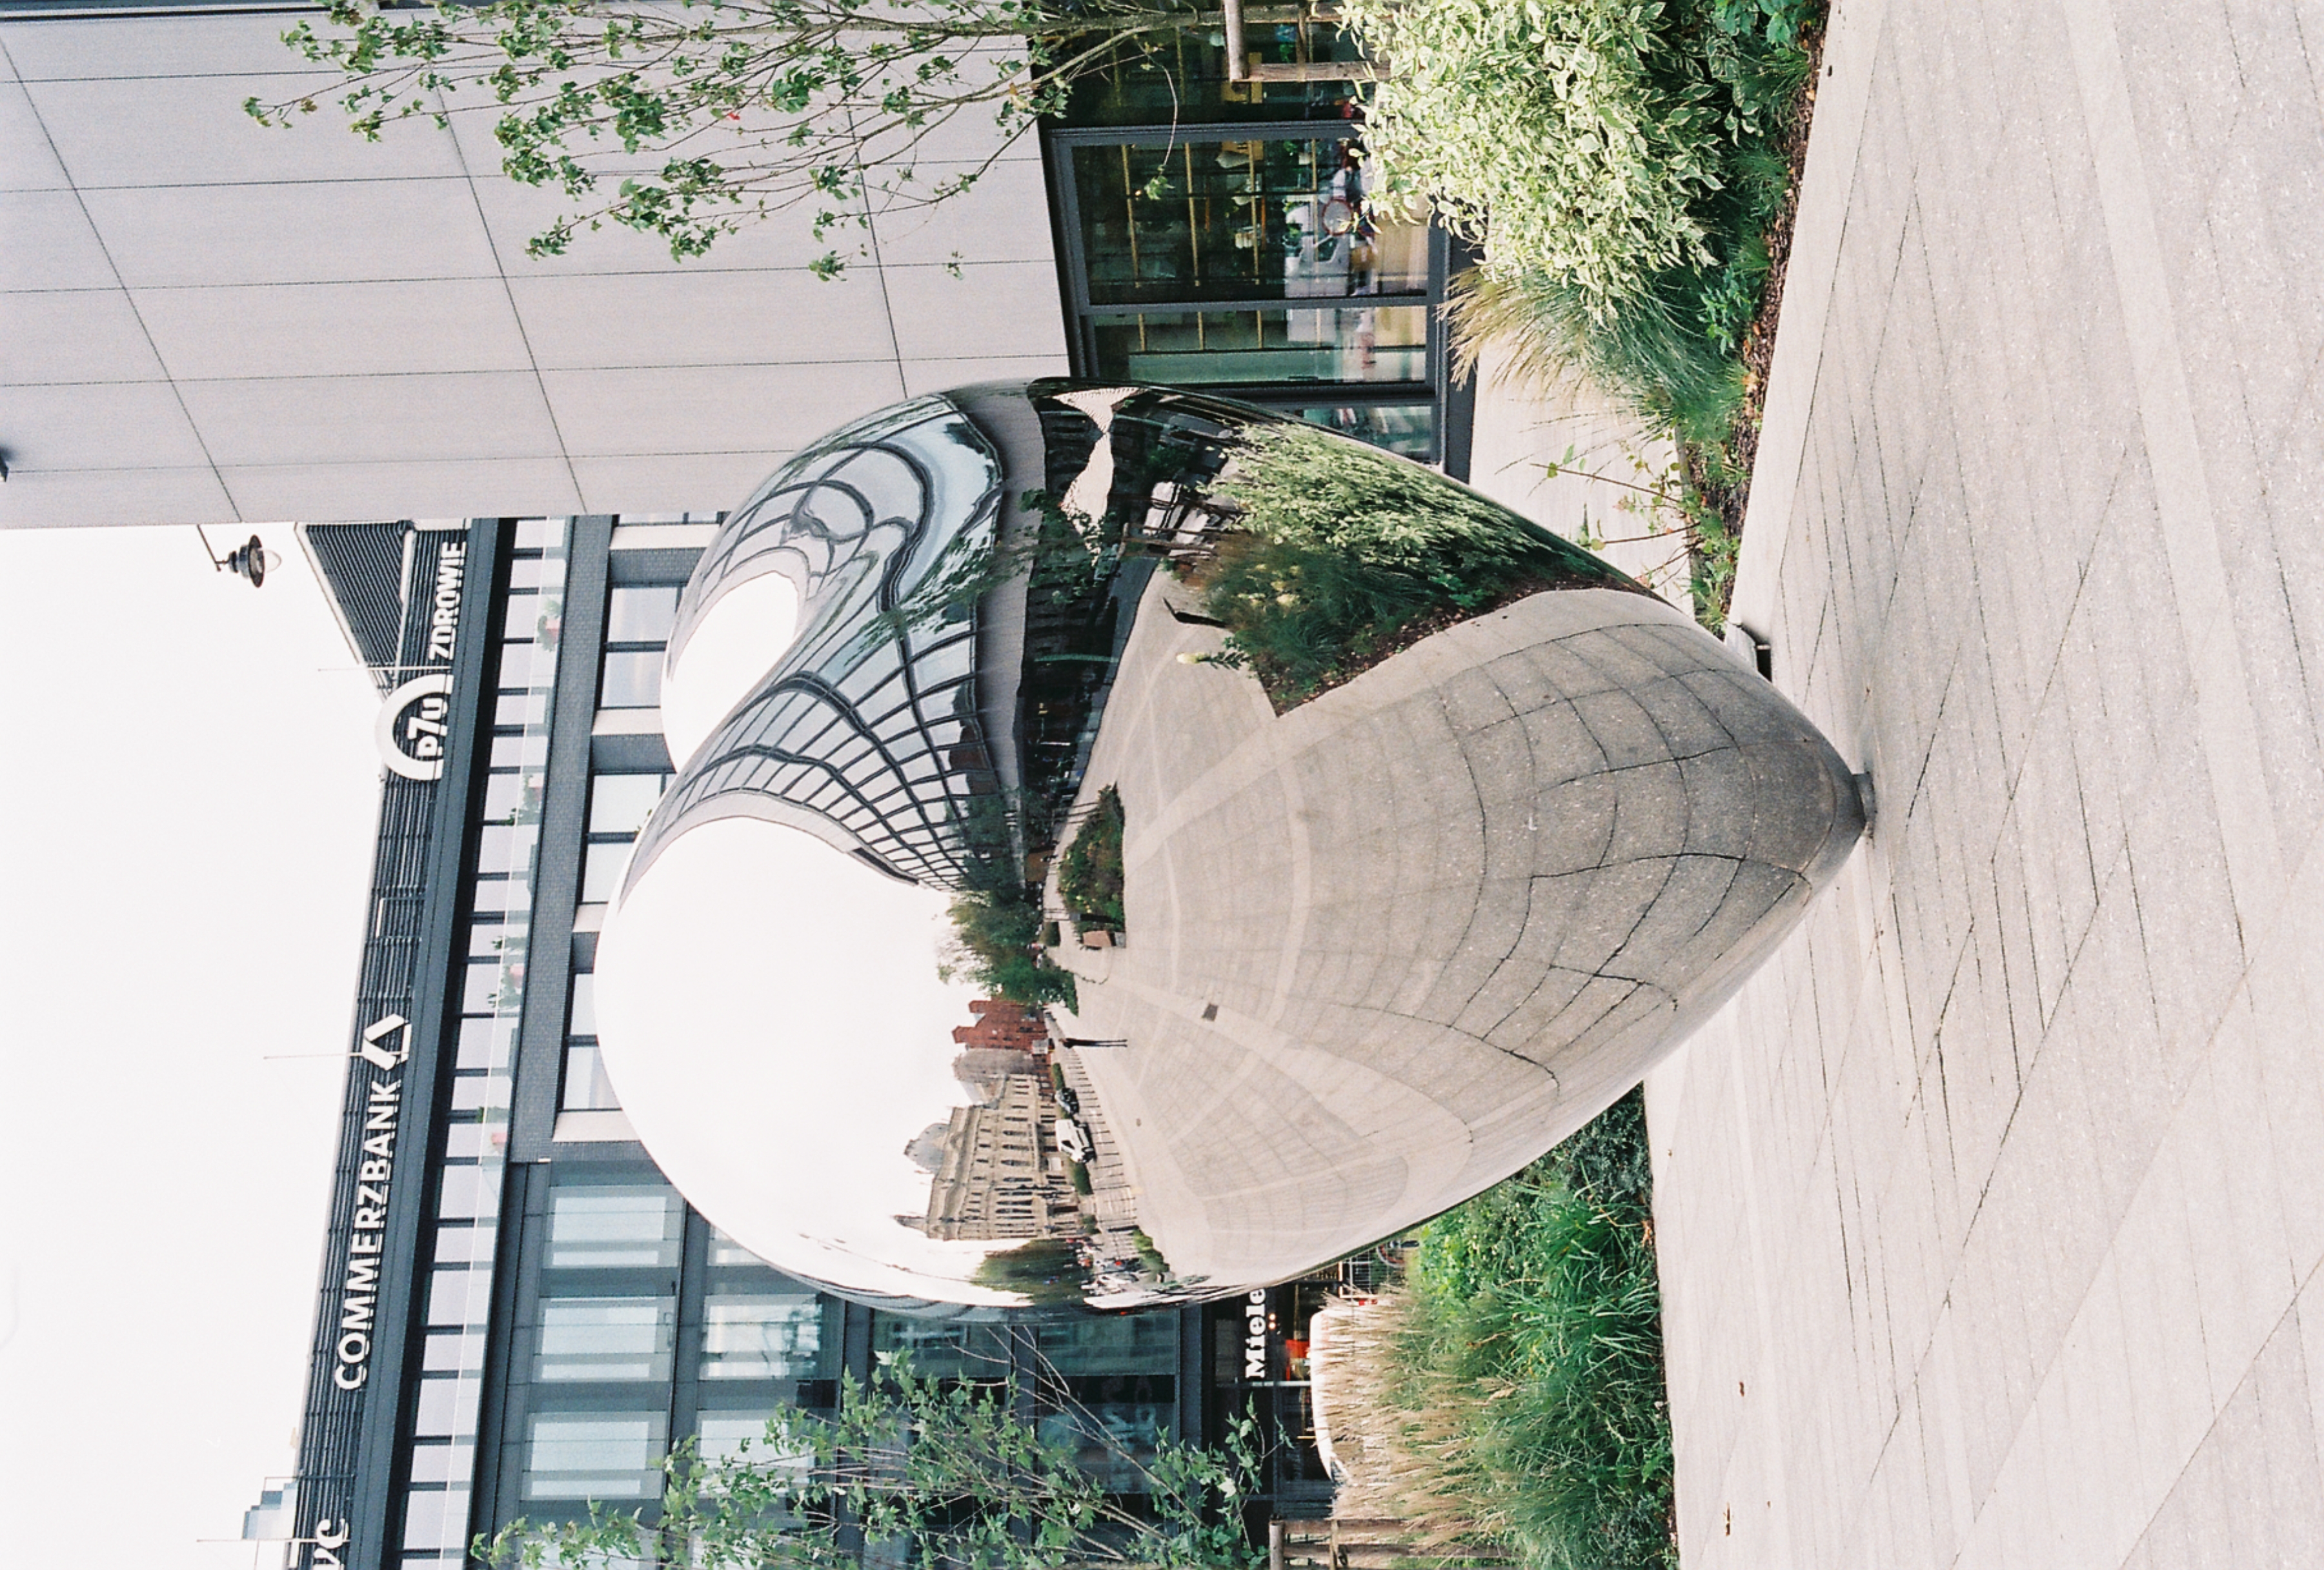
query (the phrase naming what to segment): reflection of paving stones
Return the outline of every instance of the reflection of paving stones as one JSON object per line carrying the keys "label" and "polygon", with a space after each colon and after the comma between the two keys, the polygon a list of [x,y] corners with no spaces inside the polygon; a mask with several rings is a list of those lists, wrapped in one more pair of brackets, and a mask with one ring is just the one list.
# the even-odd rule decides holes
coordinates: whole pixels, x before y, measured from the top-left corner
{"label": "reflection of paving stones", "polygon": [[2074,5],[1841,5],[1832,31],[1737,607],[1775,642],[1778,679],[1879,785],[1876,836],[1783,952],[1650,1087],[1684,1562],[1702,1566],[2324,1565],[2318,1418],[2324,1390],[2324,765],[2315,704],[2324,687],[2324,34],[2313,8]]}
{"label": "reflection of paving stones", "polygon": [[1674,1030],[1715,1006],[1854,841],[1855,795],[1835,757],[1764,685],[1659,601],[1614,590],[1551,592],[1451,630],[1323,697],[1276,717],[1250,677],[1178,660],[1216,647],[1216,633],[1150,613],[1139,618],[1088,772],[1088,791],[1116,784],[1125,807],[1126,948],[1071,956],[1086,979],[1070,1034],[1130,1043],[1079,1055],[1124,1150],[1142,1222],[1180,1275],[1250,1282],[1327,1259],[1429,1214],[1515,1168],[1630,1085]]}

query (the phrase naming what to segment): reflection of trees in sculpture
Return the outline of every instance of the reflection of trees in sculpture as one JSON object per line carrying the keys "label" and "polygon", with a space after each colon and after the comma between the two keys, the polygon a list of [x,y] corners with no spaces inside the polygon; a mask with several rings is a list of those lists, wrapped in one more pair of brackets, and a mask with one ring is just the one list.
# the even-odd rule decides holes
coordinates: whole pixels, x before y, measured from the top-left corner
{"label": "reflection of trees in sculpture", "polygon": [[1539,589],[1578,586],[1637,587],[1609,566],[1497,504],[1418,466],[1296,422],[1249,425],[1234,438],[1231,465],[1218,480],[1213,494],[1239,507],[1218,539],[1214,553],[1189,572],[1204,592],[1205,608],[1228,628],[1227,648],[1215,662],[1251,668],[1280,710],[1357,675],[1423,634]]}
{"label": "reflection of trees in sculpture", "polygon": [[1125,824],[1119,792],[1112,785],[1101,789],[1091,814],[1078,828],[1060,860],[1058,883],[1060,896],[1078,919],[1094,919],[1119,929],[1124,923],[1122,842]]}
{"label": "reflection of trees in sculpture", "polygon": [[[936,1380],[898,1355],[864,1384],[846,1377],[834,1417],[779,1410],[762,1439],[708,1461],[687,1441],[664,1464],[667,1483],[659,1511],[613,1511],[593,1502],[586,1521],[537,1528],[522,1519],[472,1546],[475,1556],[494,1565],[599,1567],[642,1562],[723,1570],[767,1570],[770,1565],[860,1570],[871,1543],[899,1563],[1003,1570],[1077,1570],[1134,1565],[1170,1570],[1239,1570],[1255,1564],[1240,1514],[1259,1473],[1257,1429],[1248,1416],[1230,1421],[1225,1443],[1214,1450],[1163,1441],[1131,1455],[1099,1418],[1071,1403],[1044,1420],[1012,1380],[983,1384]],[[1108,1488],[1109,1478],[1127,1470],[1143,1487],[1128,1497]],[[1033,1392],[1053,1400],[1066,1382],[1050,1370]]]}
{"label": "reflection of trees in sculpture", "polygon": [[1035,1239],[1015,1248],[991,1253],[978,1264],[970,1279],[982,1287],[1022,1294],[1037,1304],[1082,1304],[1089,1288],[1089,1270],[1074,1242],[1060,1239]]}

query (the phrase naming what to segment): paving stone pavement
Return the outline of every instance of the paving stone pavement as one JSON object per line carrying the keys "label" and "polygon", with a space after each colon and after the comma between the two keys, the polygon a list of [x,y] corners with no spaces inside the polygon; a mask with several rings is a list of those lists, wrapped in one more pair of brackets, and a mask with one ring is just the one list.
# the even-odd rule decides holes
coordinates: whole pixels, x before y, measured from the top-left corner
{"label": "paving stone pavement", "polygon": [[2324,5],[1844,0],[1833,19],[1737,598],[1737,615],[1773,642],[1777,679],[1877,783],[1874,836],[1775,962],[1649,1084],[1684,1563],[1703,1567],[2324,1565],[2324,756],[2317,725],[2324,653]]}

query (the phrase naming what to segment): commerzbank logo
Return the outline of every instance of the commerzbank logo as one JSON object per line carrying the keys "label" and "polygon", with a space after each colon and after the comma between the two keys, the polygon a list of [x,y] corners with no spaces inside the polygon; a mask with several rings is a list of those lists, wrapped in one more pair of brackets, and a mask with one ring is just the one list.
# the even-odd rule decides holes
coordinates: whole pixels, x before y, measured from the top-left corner
{"label": "commerzbank logo", "polygon": [[[452,677],[447,670],[427,672],[400,685],[386,697],[375,725],[375,742],[386,768],[401,778],[429,783],[441,778],[445,762]],[[448,664],[454,650],[464,589],[466,541],[454,540],[442,545],[437,559],[434,590],[428,609],[428,633],[424,656],[426,662]]]}

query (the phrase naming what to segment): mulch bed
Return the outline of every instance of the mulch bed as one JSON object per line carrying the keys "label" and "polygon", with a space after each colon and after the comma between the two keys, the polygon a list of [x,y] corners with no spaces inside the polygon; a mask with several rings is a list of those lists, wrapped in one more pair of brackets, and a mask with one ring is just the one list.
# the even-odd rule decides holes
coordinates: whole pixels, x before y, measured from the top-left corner
{"label": "mulch bed", "polygon": [[1823,72],[1824,26],[1819,23],[1800,41],[1810,60],[1810,77],[1782,142],[1789,171],[1789,189],[1784,207],[1766,236],[1770,261],[1758,314],[1745,337],[1741,355],[1745,368],[1745,398],[1727,448],[1729,469],[1739,480],[1724,484],[1698,454],[1683,454],[1691,480],[1735,534],[1740,535],[1760,437],[1766,383],[1779,324],[1781,302],[1794,236],[1800,187],[1816,100]]}

